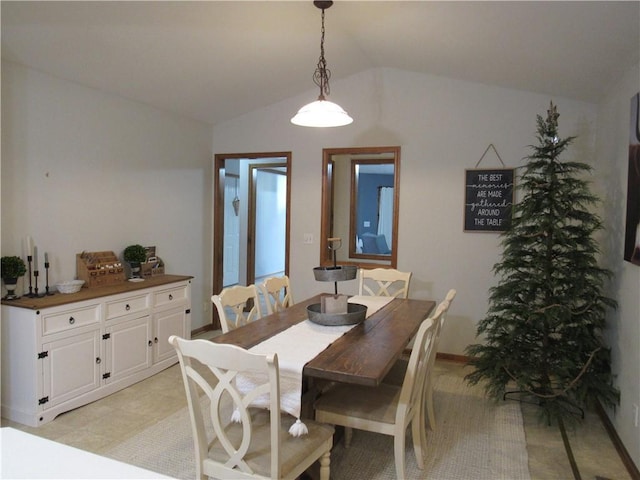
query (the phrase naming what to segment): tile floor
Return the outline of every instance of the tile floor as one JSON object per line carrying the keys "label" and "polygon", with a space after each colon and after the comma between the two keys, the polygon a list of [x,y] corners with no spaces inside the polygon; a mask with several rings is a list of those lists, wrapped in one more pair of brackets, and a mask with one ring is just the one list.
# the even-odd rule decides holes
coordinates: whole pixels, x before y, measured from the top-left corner
{"label": "tile floor", "polygon": [[[11,426],[44,437],[99,454],[104,453],[117,444],[150,426],[185,406],[186,402],[179,367],[175,365],[152,377],[105,398],[59,416],[52,422],[37,428],[28,427],[2,418],[1,426]],[[597,415],[588,411],[584,424],[568,434],[582,479],[596,479],[627,480],[631,478],[621,461]],[[529,457],[529,467],[532,480],[574,479],[564,448],[559,429],[538,422],[535,407],[522,404]],[[446,372],[464,375],[468,370],[463,364],[447,361],[437,361],[436,374]]]}

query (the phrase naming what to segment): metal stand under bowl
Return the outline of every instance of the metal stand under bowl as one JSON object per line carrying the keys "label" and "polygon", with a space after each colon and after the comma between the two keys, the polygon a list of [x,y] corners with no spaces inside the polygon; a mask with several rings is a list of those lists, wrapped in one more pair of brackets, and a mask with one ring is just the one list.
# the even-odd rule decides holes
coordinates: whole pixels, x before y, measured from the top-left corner
{"label": "metal stand under bowl", "polygon": [[[333,266],[315,267],[313,270],[316,281],[334,282],[334,296],[330,299],[327,297],[323,298],[323,303],[308,305],[307,310],[309,320],[317,324],[328,326],[349,325],[361,323],[366,317],[367,307],[364,305],[346,302],[347,297],[338,295],[337,282],[356,279],[357,273],[357,266],[345,265],[338,266],[336,259],[336,251],[341,245],[341,238],[329,238],[329,249],[333,251]],[[329,302],[333,304],[333,312],[328,306]],[[323,311],[323,305],[325,305],[327,311]]]}
{"label": "metal stand under bowl", "polygon": [[321,313],[321,304],[312,304],[307,307],[307,311],[309,320],[317,324],[328,326],[353,325],[363,322],[366,317],[367,308],[365,305],[353,303],[348,303],[348,313]]}

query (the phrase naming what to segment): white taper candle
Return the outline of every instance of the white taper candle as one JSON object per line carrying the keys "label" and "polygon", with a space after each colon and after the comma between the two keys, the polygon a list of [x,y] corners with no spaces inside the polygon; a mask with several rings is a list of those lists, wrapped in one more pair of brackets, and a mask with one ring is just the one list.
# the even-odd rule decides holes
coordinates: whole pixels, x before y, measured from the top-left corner
{"label": "white taper candle", "polygon": [[28,237],[27,235],[26,242],[27,256],[33,256],[33,240],[31,236],[29,235]]}

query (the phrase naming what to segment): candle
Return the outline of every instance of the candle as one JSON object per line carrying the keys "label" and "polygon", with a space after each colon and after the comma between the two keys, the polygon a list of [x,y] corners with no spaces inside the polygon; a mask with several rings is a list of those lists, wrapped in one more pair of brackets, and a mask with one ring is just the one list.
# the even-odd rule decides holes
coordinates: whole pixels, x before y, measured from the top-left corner
{"label": "candle", "polygon": [[31,236],[27,236],[26,241],[27,256],[33,256],[33,240]]}
{"label": "candle", "polygon": [[[48,254],[46,251],[44,254],[44,260],[45,264],[48,264],[49,263]],[[46,265],[45,266],[46,268]]]}
{"label": "candle", "polygon": [[34,271],[37,271],[38,269],[38,255],[37,246],[34,246],[33,249],[33,257],[34,267]]}

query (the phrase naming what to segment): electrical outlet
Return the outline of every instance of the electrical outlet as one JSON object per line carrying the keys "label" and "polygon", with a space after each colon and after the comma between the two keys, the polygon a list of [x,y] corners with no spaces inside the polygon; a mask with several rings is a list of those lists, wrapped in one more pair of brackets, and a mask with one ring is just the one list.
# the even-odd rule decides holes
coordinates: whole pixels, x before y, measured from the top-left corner
{"label": "electrical outlet", "polygon": [[633,404],[633,408],[634,426],[637,428],[639,425],[639,407],[637,404]]}

